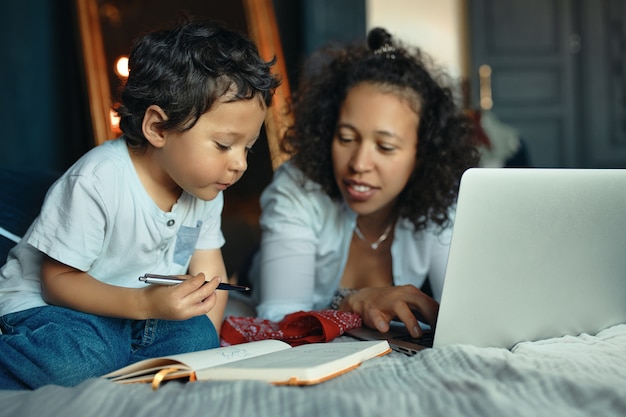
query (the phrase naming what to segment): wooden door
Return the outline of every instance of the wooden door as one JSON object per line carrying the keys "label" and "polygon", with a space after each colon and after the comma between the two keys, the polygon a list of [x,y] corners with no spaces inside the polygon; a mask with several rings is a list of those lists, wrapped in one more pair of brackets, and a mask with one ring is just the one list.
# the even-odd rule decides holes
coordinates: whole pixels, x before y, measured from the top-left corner
{"label": "wooden door", "polygon": [[580,118],[583,122],[582,138],[583,150],[583,162],[588,166],[626,168],[626,0],[582,0],[581,5],[581,57],[581,82],[582,94]]}
{"label": "wooden door", "polygon": [[519,131],[529,150],[531,165],[539,167],[580,167],[585,168],[626,167],[626,3],[622,0],[468,0],[471,101],[474,107],[480,107],[481,83],[479,68],[486,64],[490,70],[490,77],[483,77],[483,101],[488,105],[491,97],[493,114]]}
{"label": "wooden door", "polygon": [[576,81],[575,61],[579,51],[573,44],[579,35],[575,31],[571,0],[468,0],[470,39],[470,86],[473,106],[479,107],[481,90],[480,68],[489,69],[482,79],[483,108],[489,108],[491,97],[493,114],[519,131],[528,148],[530,163],[534,166],[564,167],[578,165],[580,152],[579,139],[580,130],[577,126]]}

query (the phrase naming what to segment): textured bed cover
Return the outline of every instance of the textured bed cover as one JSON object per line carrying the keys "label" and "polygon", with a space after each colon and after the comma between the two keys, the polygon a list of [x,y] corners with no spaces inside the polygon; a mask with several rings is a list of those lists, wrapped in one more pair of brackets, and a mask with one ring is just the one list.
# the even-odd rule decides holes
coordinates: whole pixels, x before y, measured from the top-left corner
{"label": "textured bed cover", "polygon": [[[34,391],[0,391],[0,416],[108,416],[159,417],[183,415],[188,416],[341,416],[465,416],[626,416],[626,325],[617,325],[594,335],[569,336],[537,342],[522,342],[510,350],[454,345],[436,349],[429,349],[411,357],[395,352],[365,363],[354,371],[319,385],[307,387],[279,387],[253,381],[221,382],[169,383],[153,392],[150,385],[119,385],[100,379],[91,379],[73,388],[47,386]],[[342,335],[333,344],[352,339]]]}

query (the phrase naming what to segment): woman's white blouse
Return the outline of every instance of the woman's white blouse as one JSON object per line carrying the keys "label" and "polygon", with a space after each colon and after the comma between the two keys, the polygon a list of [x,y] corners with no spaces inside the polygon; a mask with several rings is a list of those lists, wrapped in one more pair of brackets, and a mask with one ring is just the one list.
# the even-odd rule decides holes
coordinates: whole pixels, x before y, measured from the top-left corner
{"label": "woman's white blouse", "polygon": [[[273,181],[264,191],[261,197],[262,216],[260,220],[262,231],[261,248],[253,260],[250,272],[250,278],[255,289],[253,296],[259,317],[277,321],[289,313],[328,308],[334,291],[338,289],[346,263],[357,216],[345,203],[331,200],[318,184],[303,180],[303,174],[287,161],[275,173]],[[391,250],[393,279],[394,285],[411,284],[419,288],[429,279],[434,298],[439,301],[441,296],[452,228],[443,229],[434,227],[415,233],[412,224],[405,218],[396,223]]]}

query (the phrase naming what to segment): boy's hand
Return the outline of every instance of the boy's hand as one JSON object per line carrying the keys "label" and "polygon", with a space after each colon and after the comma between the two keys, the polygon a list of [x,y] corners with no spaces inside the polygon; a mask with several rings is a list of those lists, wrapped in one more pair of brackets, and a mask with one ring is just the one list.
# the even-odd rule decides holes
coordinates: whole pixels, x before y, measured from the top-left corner
{"label": "boy's hand", "polygon": [[220,277],[215,277],[209,281],[205,281],[205,276],[202,272],[195,276],[178,276],[185,281],[174,286],[156,285],[150,285],[141,290],[145,300],[145,312],[147,318],[171,320],[185,320],[190,318],[208,313],[214,306],[217,300],[216,288],[221,281]]}

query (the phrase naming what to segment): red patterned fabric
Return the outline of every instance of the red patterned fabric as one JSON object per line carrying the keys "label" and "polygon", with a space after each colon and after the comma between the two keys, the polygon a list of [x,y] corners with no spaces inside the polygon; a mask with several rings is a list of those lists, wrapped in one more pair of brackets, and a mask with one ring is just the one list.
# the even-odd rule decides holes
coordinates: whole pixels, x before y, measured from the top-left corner
{"label": "red patterned fabric", "polygon": [[266,339],[276,339],[284,341],[293,346],[309,343],[330,341],[339,336],[349,329],[361,326],[362,322],[361,318],[358,314],[327,309],[323,310],[306,312],[302,311],[288,314],[279,323],[255,317],[238,317],[230,316],[224,321],[221,331],[221,345],[225,346]]}

